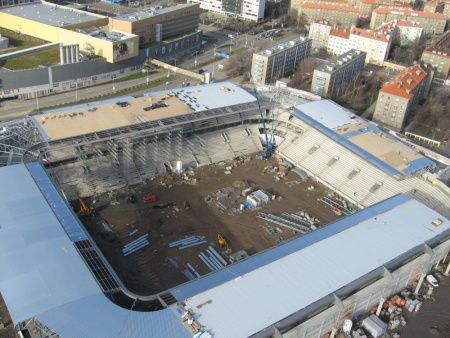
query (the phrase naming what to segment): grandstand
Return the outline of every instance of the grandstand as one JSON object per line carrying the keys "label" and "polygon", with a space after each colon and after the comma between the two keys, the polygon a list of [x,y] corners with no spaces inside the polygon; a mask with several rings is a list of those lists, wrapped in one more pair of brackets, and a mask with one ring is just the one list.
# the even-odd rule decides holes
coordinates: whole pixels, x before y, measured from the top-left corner
{"label": "grandstand", "polygon": [[[435,265],[445,261],[450,249],[450,189],[434,180],[435,163],[388,135],[376,125],[354,115],[333,102],[310,96],[297,97],[296,93],[266,90],[259,93],[259,99],[238,86],[225,82],[144,94],[140,97],[128,96],[52,110],[0,125],[0,211],[4,216],[0,229],[0,289],[16,328],[26,330],[34,338],[44,333],[48,336],[100,338],[121,337],[318,337],[342,326],[344,320],[366,313],[382,299],[416,283]],[[201,167],[260,152],[262,148],[260,105],[275,112],[262,117],[272,126],[277,155],[362,209],[302,236],[296,237],[220,270],[152,295],[140,295],[128,290],[70,205],[72,201],[139,186],[176,168],[178,162],[189,168]]]}

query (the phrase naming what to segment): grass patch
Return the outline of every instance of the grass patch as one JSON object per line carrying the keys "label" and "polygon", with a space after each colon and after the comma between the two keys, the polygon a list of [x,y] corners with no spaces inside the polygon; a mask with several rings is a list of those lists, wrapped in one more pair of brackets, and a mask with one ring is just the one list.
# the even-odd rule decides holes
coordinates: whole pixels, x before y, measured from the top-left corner
{"label": "grass patch", "polygon": [[1,52],[0,54],[13,52],[19,50],[37,46],[42,45],[48,43],[48,41],[43,40],[30,36],[18,33],[17,32],[2,28],[0,28],[0,35],[9,39],[9,45],[14,47],[13,48],[9,48]]}
{"label": "grass patch", "polygon": [[41,65],[45,66],[49,66],[54,64],[58,64],[60,60],[59,59],[60,56],[59,47],[55,47],[43,51],[37,52],[19,57],[10,59],[0,62],[0,66],[12,70],[19,70],[26,69],[35,68]]}

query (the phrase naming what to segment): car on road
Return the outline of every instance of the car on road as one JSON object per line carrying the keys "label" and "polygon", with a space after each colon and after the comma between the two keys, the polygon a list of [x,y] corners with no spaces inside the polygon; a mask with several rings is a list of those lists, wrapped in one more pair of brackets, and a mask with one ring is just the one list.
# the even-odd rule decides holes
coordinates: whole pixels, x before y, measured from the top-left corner
{"label": "car on road", "polygon": [[438,287],[439,285],[438,281],[437,280],[433,275],[430,274],[426,276],[426,279],[428,283],[429,283],[434,287]]}

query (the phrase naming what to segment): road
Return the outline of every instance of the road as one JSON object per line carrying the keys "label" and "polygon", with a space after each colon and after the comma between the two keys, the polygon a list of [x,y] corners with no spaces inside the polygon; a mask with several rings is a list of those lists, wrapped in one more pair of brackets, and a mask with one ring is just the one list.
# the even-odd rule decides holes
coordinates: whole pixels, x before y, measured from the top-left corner
{"label": "road", "polygon": [[[106,95],[111,95],[115,93],[120,97],[122,90],[129,90],[135,87],[141,87],[131,94],[137,94],[149,91],[150,88],[157,90],[167,88],[173,88],[181,86],[183,82],[189,82],[194,85],[196,81],[183,76],[177,75],[174,80],[172,76],[169,85],[149,86],[143,89],[140,89],[148,82],[146,77],[125,81],[98,85],[93,87],[81,88],[75,91],[66,92],[30,100],[7,100],[1,103],[0,110],[0,121],[5,121],[24,116],[35,110],[74,103],[84,100],[99,98]],[[228,52],[241,48],[258,49],[265,48],[274,43],[271,39],[266,39],[256,36],[244,34],[239,36],[234,39],[230,39],[228,35],[235,33],[208,26],[200,25],[204,32],[205,36],[212,37],[217,40],[214,44],[208,44],[204,52],[190,57],[176,65],[183,68],[197,70],[201,68],[213,74],[216,81],[226,79],[226,75],[223,71],[219,69],[219,64],[223,64],[226,61],[222,60],[212,62],[215,51],[220,50]],[[149,82],[164,78],[167,74],[165,70],[161,70],[156,73],[149,75]],[[278,43],[284,40],[288,40],[297,35],[289,32],[285,36],[275,42]]]}

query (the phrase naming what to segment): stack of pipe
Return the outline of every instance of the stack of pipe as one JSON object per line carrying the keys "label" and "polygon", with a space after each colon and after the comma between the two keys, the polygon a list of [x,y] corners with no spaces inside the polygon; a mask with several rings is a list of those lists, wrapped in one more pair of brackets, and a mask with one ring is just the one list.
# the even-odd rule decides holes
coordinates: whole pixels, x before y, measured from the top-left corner
{"label": "stack of pipe", "polygon": [[127,256],[139,250],[148,245],[149,245],[148,233],[141,236],[125,245],[124,246],[122,250],[122,255]]}
{"label": "stack of pipe", "polygon": [[179,240],[169,243],[169,247],[171,248],[178,247],[178,250],[182,250],[188,248],[198,245],[206,243],[206,242],[202,236],[197,236],[193,235],[195,236],[190,236],[183,239]]}
{"label": "stack of pipe", "polygon": [[205,252],[201,252],[198,256],[208,268],[212,271],[216,271],[221,269],[227,265],[228,264],[224,258],[211,246],[209,246],[207,250]]}

